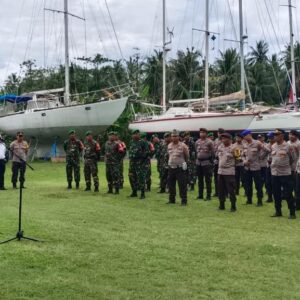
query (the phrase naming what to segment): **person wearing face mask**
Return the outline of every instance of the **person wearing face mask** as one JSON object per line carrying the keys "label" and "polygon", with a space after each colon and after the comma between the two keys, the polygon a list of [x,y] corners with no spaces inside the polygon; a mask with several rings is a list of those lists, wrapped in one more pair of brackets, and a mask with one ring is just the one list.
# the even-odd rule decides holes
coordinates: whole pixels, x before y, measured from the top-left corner
{"label": "person wearing face mask", "polygon": [[13,188],[17,188],[17,185],[18,177],[19,176],[20,187],[24,188],[25,177],[26,167],[26,162],[29,149],[29,147],[28,143],[24,140],[24,136],[23,132],[18,132],[16,138],[17,139],[10,144],[10,149],[12,156],[12,180]]}
{"label": "person wearing face mask", "polygon": [[100,157],[100,147],[99,143],[94,140],[93,136],[91,131],[87,131],[86,134],[86,138],[84,142],[84,173],[86,185],[86,187],[85,191],[91,191],[91,177],[93,178],[94,186],[94,190],[95,192],[99,192],[99,184],[98,171],[98,167],[97,163]]}
{"label": "person wearing face mask", "polygon": [[76,134],[75,130],[70,130],[69,133],[69,137],[64,143],[64,149],[66,153],[66,173],[68,185],[68,189],[72,189],[73,173],[76,186],[76,189],[79,189],[80,177],[80,156],[84,148],[84,147],[81,141],[76,138]]}

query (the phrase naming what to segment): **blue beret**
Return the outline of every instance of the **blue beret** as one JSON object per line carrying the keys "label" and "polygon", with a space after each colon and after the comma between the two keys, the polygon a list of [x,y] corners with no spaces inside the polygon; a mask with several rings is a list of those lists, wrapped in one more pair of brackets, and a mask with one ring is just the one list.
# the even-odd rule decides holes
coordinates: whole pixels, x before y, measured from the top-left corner
{"label": "blue beret", "polygon": [[267,133],[267,137],[270,138],[274,138],[274,132],[272,131],[270,131]]}
{"label": "blue beret", "polygon": [[243,130],[245,131],[241,132],[241,136],[244,137],[250,134],[252,134],[252,131],[247,129],[248,130]]}

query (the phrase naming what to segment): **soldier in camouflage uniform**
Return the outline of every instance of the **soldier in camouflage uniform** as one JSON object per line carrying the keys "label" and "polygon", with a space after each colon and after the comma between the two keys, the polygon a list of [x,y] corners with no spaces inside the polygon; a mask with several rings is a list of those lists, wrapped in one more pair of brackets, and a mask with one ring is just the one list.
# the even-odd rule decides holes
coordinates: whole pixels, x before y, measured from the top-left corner
{"label": "soldier in camouflage uniform", "polygon": [[159,179],[161,176],[161,167],[160,163],[161,147],[162,144],[160,140],[156,134],[152,135],[151,141],[154,147],[154,156],[157,161],[157,171],[159,174]]}
{"label": "soldier in camouflage uniform", "polygon": [[124,179],[124,159],[126,155],[127,151],[126,144],[122,141],[120,140],[117,132],[115,132],[116,138],[116,139],[120,145],[121,143],[121,145],[124,150],[122,154],[121,153],[119,154],[120,158],[120,165],[119,163],[120,171],[120,189],[123,189]]}
{"label": "soldier in camouflage uniform", "polygon": [[113,192],[113,188],[115,188],[115,194],[119,194],[119,192],[121,181],[121,169],[120,164],[122,163],[123,159],[123,155],[125,151],[125,149],[122,144],[123,143],[119,143],[117,136],[115,132],[109,132],[108,134],[109,140],[106,142],[105,147],[105,153],[106,173],[106,177],[108,184],[108,192],[106,193],[112,194]]}
{"label": "soldier in camouflage uniform", "polygon": [[153,157],[155,153],[155,149],[153,144],[147,140],[147,138],[146,133],[141,133],[141,137],[148,145],[148,150],[146,164],[146,191],[151,191],[151,186],[152,182],[151,177],[152,173],[151,164],[151,160]]}
{"label": "soldier in camouflage uniform", "polygon": [[129,151],[129,176],[130,184],[132,189],[132,193],[129,197],[137,197],[137,191],[140,190],[141,192],[141,199],[145,199],[145,183],[147,168],[147,158],[149,150],[149,146],[148,143],[141,139],[139,130],[135,130],[133,133],[132,140]]}
{"label": "soldier in camouflage uniform", "polygon": [[160,163],[159,161],[161,168],[160,185],[160,189],[159,193],[164,193],[166,192],[168,176],[168,165],[169,157],[168,150],[168,146],[171,141],[171,133],[168,132],[164,134],[164,141],[161,142]]}
{"label": "soldier in camouflage uniform", "polygon": [[90,131],[86,132],[86,138],[84,144],[84,174],[86,183],[86,187],[85,191],[90,191],[91,189],[91,177],[93,178],[94,186],[94,190],[95,192],[99,192],[99,187],[98,168],[97,163],[100,157],[100,146],[98,142],[93,139],[92,133]]}
{"label": "soldier in camouflage uniform", "polygon": [[191,189],[191,191],[194,191],[194,187],[196,182],[196,156],[195,143],[191,137],[189,132],[185,132],[183,142],[188,146],[189,150],[189,154],[190,154],[188,162],[188,183]]}
{"label": "soldier in camouflage uniform", "polygon": [[80,156],[83,149],[84,148],[82,142],[76,138],[76,135],[75,130],[70,130],[69,133],[69,139],[64,142],[64,150],[66,153],[66,172],[68,185],[68,189],[72,189],[73,174],[74,172],[74,178],[76,185],[76,189],[80,188],[79,187],[80,179]]}

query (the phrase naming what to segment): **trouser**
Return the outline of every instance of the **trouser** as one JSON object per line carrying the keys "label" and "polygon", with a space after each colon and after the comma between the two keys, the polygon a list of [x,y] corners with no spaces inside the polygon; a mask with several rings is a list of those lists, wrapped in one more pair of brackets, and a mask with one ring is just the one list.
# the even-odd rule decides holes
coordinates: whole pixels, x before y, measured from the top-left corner
{"label": "trouser", "polygon": [[106,164],[106,177],[108,185],[108,188],[111,189],[114,187],[115,189],[119,189],[120,187],[120,166],[117,164]]}
{"label": "trouser", "polygon": [[297,175],[296,171],[292,171],[291,182],[292,180],[292,193],[293,199],[296,193],[296,179]]}
{"label": "trouser", "polygon": [[196,182],[196,174],[195,165],[195,161],[189,161],[188,164],[188,184],[190,185],[194,185]]}
{"label": "trouser", "polygon": [[244,186],[244,166],[236,166],[235,171],[236,188],[236,194],[239,195],[240,186]]}
{"label": "trouser", "polygon": [[220,203],[220,208],[225,208],[225,203],[227,195],[229,195],[229,198],[231,202],[231,207],[235,209],[236,207],[236,197],[235,193],[236,185],[236,180],[235,175],[219,175],[218,178],[218,189],[219,193],[218,195]]}
{"label": "trouser", "polygon": [[266,182],[265,180],[266,191],[268,196],[268,200],[271,200],[273,198],[272,189],[272,181],[271,168],[269,167],[267,167],[266,172]]}
{"label": "trouser", "polygon": [[96,159],[86,159],[84,163],[84,172],[85,180],[87,187],[90,187],[91,185],[91,178],[92,176],[93,180],[95,188],[98,188],[99,186],[98,170],[97,161]]}
{"label": "trouser", "polygon": [[215,193],[216,196],[218,196],[218,172],[219,166],[218,164],[214,164],[213,170],[214,176]]}
{"label": "trouser", "polygon": [[262,187],[261,174],[260,170],[256,171],[245,170],[244,177],[244,186],[246,194],[247,199],[247,203],[252,203],[253,191],[253,182],[254,180],[255,187],[257,194],[258,203],[260,203],[262,202],[263,194]]}
{"label": "trouser", "polygon": [[76,183],[79,183],[80,181],[80,162],[78,161],[67,161],[66,167],[66,171],[67,179],[68,183],[71,183],[73,180],[73,173],[74,175],[74,179]]}
{"label": "trouser", "polygon": [[160,179],[160,189],[163,191],[165,191],[167,187],[168,183],[168,168],[163,167],[161,168]]}
{"label": "trouser", "polygon": [[267,167],[261,167],[261,176],[262,184],[262,188],[265,186],[266,182],[266,175]]}
{"label": "trouser", "polygon": [[211,165],[201,166],[198,165],[197,167],[198,185],[198,192],[199,198],[203,198],[204,186],[204,179],[205,181],[207,193],[207,197],[211,197],[211,193],[212,175],[212,167]]}
{"label": "trouser", "polygon": [[123,159],[119,165],[120,182],[120,187],[123,187],[124,181],[124,161]]}
{"label": "trouser", "polygon": [[144,160],[134,161],[131,160],[129,163],[129,179],[132,191],[135,192],[138,190],[140,190],[142,192],[146,191],[145,190],[146,169],[146,163]]}
{"label": "trouser", "polygon": [[149,160],[151,159],[147,160],[146,165],[146,184],[147,190],[150,190],[152,181],[151,178],[152,173],[151,164],[151,160]]}
{"label": "trouser", "polygon": [[187,202],[187,172],[182,169],[183,168],[178,168],[172,169],[170,168],[168,172],[168,177],[169,197],[169,202],[174,203],[175,203],[176,199],[176,181],[178,182],[180,198],[181,198],[181,203],[186,204]]}
{"label": "trouser", "polygon": [[296,175],[296,209],[299,210],[300,210],[300,175],[298,172]]}
{"label": "trouser", "polygon": [[291,175],[287,176],[272,176],[272,181],[273,195],[275,203],[275,209],[277,214],[281,215],[282,213],[281,209],[282,205],[282,198],[286,199],[290,213],[290,215],[295,215],[295,207],[292,195],[293,186],[292,185]]}
{"label": "trouser", "polygon": [[6,165],[5,160],[0,160],[0,189],[3,189],[4,187],[4,178],[6,167]]}
{"label": "trouser", "polygon": [[25,180],[26,164],[21,162],[13,162],[12,165],[12,180],[11,180],[14,185],[17,184],[18,178],[19,175],[19,180],[21,185],[24,185]]}

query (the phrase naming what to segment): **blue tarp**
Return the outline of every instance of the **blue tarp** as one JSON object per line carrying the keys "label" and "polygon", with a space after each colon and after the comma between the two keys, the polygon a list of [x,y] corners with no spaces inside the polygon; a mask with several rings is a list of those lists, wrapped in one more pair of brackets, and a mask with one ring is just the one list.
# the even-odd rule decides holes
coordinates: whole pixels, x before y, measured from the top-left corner
{"label": "blue tarp", "polygon": [[25,96],[18,96],[11,94],[5,94],[7,95],[0,96],[0,102],[2,102],[6,101],[12,103],[19,103],[26,102],[33,99],[31,98],[33,97]]}

